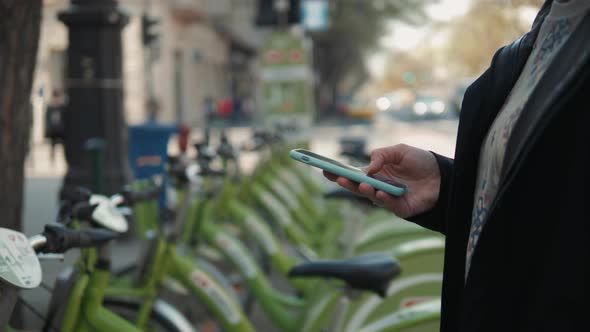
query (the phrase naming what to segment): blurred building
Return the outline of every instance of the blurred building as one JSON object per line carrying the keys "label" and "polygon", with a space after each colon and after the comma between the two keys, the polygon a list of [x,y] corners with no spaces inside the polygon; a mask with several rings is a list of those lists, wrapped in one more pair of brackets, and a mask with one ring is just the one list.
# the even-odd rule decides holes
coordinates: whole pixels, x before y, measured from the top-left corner
{"label": "blurred building", "polygon": [[[256,51],[262,40],[259,32],[253,26],[257,0],[119,0],[119,5],[129,14],[130,22],[123,30],[123,57],[125,89],[125,110],[128,123],[138,123],[147,120],[146,99],[146,80],[150,79],[150,69],[153,73],[155,97],[158,107],[158,119],[165,122],[179,121],[192,126],[200,125],[204,116],[204,101],[207,96],[216,100],[224,98],[247,98],[253,95],[253,67]],[[67,44],[67,29],[57,18],[57,14],[69,5],[69,0],[44,0],[43,18],[35,80],[35,100],[48,102],[53,91],[64,91],[64,67]],[[146,55],[142,40],[142,14],[147,13],[160,20],[155,29],[159,35],[157,57],[153,64],[147,62]],[[35,123],[43,123],[40,105],[35,112]],[[34,140],[38,140],[40,133],[36,130]]]}

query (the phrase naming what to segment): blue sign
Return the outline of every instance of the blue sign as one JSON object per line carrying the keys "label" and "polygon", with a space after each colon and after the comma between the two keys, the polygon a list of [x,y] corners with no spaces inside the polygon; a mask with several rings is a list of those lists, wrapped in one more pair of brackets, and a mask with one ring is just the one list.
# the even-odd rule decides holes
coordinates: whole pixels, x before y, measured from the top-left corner
{"label": "blue sign", "polygon": [[329,5],[327,0],[304,0],[301,4],[301,16],[302,24],[305,29],[309,31],[319,31],[326,30],[329,25]]}
{"label": "blue sign", "polygon": [[[168,153],[168,143],[170,136],[178,132],[178,126],[174,125],[169,125],[152,122],[148,122],[140,125],[129,126],[128,130],[129,154],[130,162],[135,179],[147,179],[155,175],[165,175],[165,169]],[[163,207],[166,201],[165,191],[163,191],[160,200],[160,205]]]}

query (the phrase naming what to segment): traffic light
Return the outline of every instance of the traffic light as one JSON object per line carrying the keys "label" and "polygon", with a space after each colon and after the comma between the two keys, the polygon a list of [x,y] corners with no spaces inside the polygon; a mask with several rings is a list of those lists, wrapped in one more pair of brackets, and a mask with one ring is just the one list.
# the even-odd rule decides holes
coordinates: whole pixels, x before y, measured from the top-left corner
{"label": "traffic light", "polygon": [[416,75],[414,72],[410,71],[406,71],[403,76],[403,78],[404,82],[408,85],[414,85],[416,82]]}
{"label": "traffic light", "polygon": [[[279,23],[278,14],[275,8],[275,2],[278,0],[258,0],[258,10],[256,20],[256,26],[277,26]],[[287,24],[296,24],[300,23],[300,14],[301,10],[300,5],[300,0],[288,0],[289,6],[288,13]]]}
{"label": "traffic light", "polygon": [[157,25],[159,25],[160,21],[159,19],[153,17],[143,13],[142,18],[142,39],[144,46],[150,45],[159,38],[159,34],[157,30]]}

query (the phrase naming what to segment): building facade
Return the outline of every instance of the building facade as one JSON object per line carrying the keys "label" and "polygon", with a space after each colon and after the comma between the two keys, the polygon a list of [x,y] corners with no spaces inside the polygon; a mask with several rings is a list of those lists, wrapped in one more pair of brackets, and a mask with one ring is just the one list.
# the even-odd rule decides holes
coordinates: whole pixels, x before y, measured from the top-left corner
{"label": "building facade", "polygon": [[[129,23],[123,30],[124,103],[126,120],[130,124],[140,123],[148,119],[147,103],[149,91],[153,91],[159,121],[170,123],[180,123],[195,127],[201,126],[204,116],[204,101],[208,96],[214,100],[236,97],[243,98],[250,94],[254,84],[252,68],[257,47],[260,43],[261,35],[253,26],[256,4],[256,0],[119,0],[119,5],[129,16]],[[69,5],[68,0],[45,0],[34,88],[35,122],[33,142],[42,141],[43,105],[49,101],[54,92],[64,92],[64,68],[67,45],[67,29],[57,18],[57,14]],[[160,20],[155,29],[158,35],[156,57],[150,59],[142,41],[142,15],[146,13]],[[153,88],[149,88],[150,81]]]}

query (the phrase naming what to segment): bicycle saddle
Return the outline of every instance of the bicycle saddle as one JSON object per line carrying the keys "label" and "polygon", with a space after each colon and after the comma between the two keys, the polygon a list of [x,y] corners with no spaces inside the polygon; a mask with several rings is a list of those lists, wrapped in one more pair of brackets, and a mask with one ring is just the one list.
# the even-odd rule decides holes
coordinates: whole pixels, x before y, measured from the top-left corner
{"label": "bicycle saddle", "polygon": [[340,260],[325,260],[308,262],[302,263],[292,268],[289,273],[289,277],[314,277],[335,278],[345,281],[350,287],[355,289],[372,291],[382,297],[385,297],[390,281],[394,278],[401,272],[401,268],[398,262],[389,255],[385,253],[372,253],[353,258]]}

